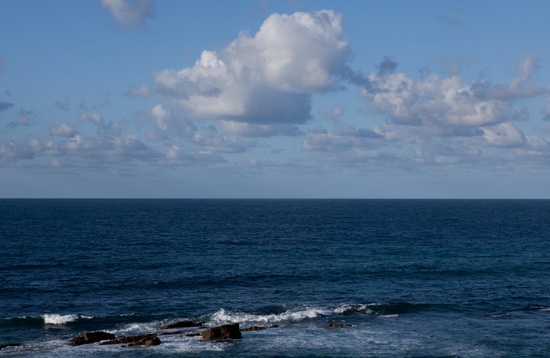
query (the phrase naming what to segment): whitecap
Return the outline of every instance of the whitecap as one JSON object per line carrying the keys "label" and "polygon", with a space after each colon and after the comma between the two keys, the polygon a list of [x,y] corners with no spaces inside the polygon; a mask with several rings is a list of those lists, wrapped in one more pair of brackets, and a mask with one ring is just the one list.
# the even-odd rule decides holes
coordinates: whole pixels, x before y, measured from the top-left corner
{"label": "whitecap", "polygon": [[259,315],[252,314],[241,312],[227,312],[223,308],[214,313],[211,318],[214,324],[233,322],[234,323],[256,322],[261,323],[290,322],[294,322],[316,318],[322,316],[328,316],[332,314],[332,311],[326,309],[305,307],[299,309],[289,310],[279,314]]}
{"label": "whitecap", "polygon": [[43,318],[46,325],[63,325],[67,323],[75,321],[79,318],[78,315],[72,314],[65,315],[55,314],[45,314],[41,316]]}

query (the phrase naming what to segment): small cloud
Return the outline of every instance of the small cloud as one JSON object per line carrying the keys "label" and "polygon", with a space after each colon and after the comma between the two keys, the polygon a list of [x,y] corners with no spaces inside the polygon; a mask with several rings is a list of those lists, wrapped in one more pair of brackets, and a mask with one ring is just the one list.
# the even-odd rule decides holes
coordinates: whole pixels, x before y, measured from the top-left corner
{"label": "small cloud", "polygon": [[101,0],[101,6],[107,8],[118,24],[128,29],[132,29],[143,26],[148,18],[154,18],[155,0]]}
{"label": "small cloud", "polygon": [[147,139],[154,141],[163,141],[173,136],[191,137],[196,132],[197,128],[192,122],[173,115],[172,112],[164,108],[163,104],[157,104],[151,109],[150,114],[155,128],[154,132],[147,132],[146,135]]}
{"label": "small cloud", "polygon": [[443,69],[445,73],[452,75],[456,75],[459,73],[472,63],[472,60],[473,59],[458,55],[452,55],[443,58],[440,62]]}
{"label": "small cloud", "polygon": [[59,168],[63,166],[63,163],[57,159],[54,159],[50,161],[50,166],[54,168]]}
{"label": "small cloud", "polygon": [[81,113],[80,120],[83,121],[90,121],[94,123],[99,126],[103,126],[104,124],[103,118],[102,118],[101,114],[97,113],[83,113],[82,115]]}
{"label": "small cloud", "polygon": [[220,125],[227,131],[236,134],[246,137],[259,137],[288,136],[298,136],[303,134],[299,128],[293,125],[287,124],[255,124],[232,121],[221,121]]}
{"label": "small cloud", "polygon": [[59,125],[52,125],[50,128],[50,134],[54,136],[64,137],[71,138],[75,136],[78,132],[74,126],[69,124],[61,124]]}
{"label": "small cloud", "polygon": [[53,103],[54,107],[63,111],[68,111],[70,106],[70,102],[68,98],[66,97],[62,100],[58,100]]}
{"label": "small cloud", "polygon": [[145,85],[140,85],[142,86],[130,86],[126,92],[125,94],[130,97],[147,97],[150,95],[150,91],[149,87]]}
{"label": "small cloud", "polygon": [[541,112],[543,112],[543,119],[545,120],[549,120],[550,122],[550,95],[547,99],[547,103],[545,109]]}
{"label": "small cloud", "polygon": [[34,119],[36,116],[35,112],[31,111],[20,110],[19,116],[18,116],[17,120],[12,122],[8,123],[8,126],[13,129],[14,128],[22,126],[29,126],[33,124],[34,124]]}
{"label": "small cloud", "polygon": [[83,113],[80,117],[80,121],[89,121],[95,124],[99,133],[106,134],[119,134],[120,130],[119,126],[115,123],[111,121],[105,122],[101,114],[97,113]]}
{"label": "small cloud", "polygon": [[509,89],[515,90],[521,88],[525,81],[530,78],[535,71],[539,68],[539,61],[537,57],[533,56],[525,56],[520,62],[517,73],[516,77],[513,79],[509,85]]}
{"label": "small cloud", "polygon": [[523,146],[526,142],[526,138],[523,133],[509,122],[501,123],[493,126],[482,128],[484,134],[483,136],[489,146],[502,147],[519,147]]}
{"label": "small cloud", "polygon": [[384,75],[393,73],[396,70],[397,66],[397,62],[393,61],[390,57],[386,56],[385,56],[383,61],[377,66],[378,70],[378,75],[382,76]]}
{"label": "small cloud", "polygon": [[446,25],[451,27],[455,27],[460,26],[462,22],[462,18],[464,15],[466,11],[464,9],[460,8],[456,8],[446,14],[442,15],[437,18],[440,22]]}
{"label": "small cloud", "polygon": [[12,103],[0,101],[0,112],[3,111],[7,110],[13,107],[15,105]]}
{"label": "small cloud", "polygon": [[342,107],[338,106],[334,106],[328,111],[324,113],[323,112],[323,116],[326,120],[331,121],[336,121],[340,119],[344,112],[344,110]]}

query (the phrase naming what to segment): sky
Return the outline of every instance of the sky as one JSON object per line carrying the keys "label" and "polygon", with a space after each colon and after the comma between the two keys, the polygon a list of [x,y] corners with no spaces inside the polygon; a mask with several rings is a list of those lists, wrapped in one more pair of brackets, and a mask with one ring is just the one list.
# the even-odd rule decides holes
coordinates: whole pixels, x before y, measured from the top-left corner
{"label": "sky", "polygon": [[128,0],[4,0],[0,5],[0,198],[550,198],[550,20],[550,2],[543,0],[513,1],[373,0],[369,1],[245,0],[230,1]]}

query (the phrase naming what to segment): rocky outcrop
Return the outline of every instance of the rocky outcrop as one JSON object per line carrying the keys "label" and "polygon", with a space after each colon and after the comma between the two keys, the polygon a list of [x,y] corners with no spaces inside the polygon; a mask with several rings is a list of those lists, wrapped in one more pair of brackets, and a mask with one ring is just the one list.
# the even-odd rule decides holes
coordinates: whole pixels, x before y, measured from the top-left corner
{"label": "rocky outcrop", "polygon": [[122,344],[126,344],[129,346],[134,346],[139,345],[150,346],[159,345],[161,342],[156,334],[144,334],[146,335],[129,336],[125,337],[121,337],[103,342],[100,344],[103,345]]}
{"label": "rocky outcrop", "polygon": [[222,326],[214,327],[203,332],[202,337],[206,340],[213,340],[236,339],[241,339],[242,335],[238,323],[223,325]]}
{"label": "rocky outcrop", "polygon": [[87,332],[82,336],[78,336],[70,340],[71,346],[76,346],[98,342],[102,341],[107,340],[115,339],[115,336],[116,335],[101,331],[94,332]]}
{"label": "rocky outcrop", "polygon": [[202,322],[186,321],[181,321],[166,325],[160,327],[161,330],[170,329],[180,328],[199,327],[203,325]]}

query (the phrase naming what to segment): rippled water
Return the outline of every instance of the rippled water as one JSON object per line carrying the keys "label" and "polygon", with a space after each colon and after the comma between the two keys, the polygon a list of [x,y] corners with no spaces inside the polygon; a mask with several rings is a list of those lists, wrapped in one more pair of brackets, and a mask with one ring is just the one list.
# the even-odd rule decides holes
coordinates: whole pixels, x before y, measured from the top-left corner
{"label": "rippled water", "polygon": [[[21,346],[3,348],[1,356],[182,356],[305,356],[394,357],[406,356],[515,357],[520,356],[547,357],[550,347],[550,201],[485,200],[0,200],[0,344],[20,342]],[[71,348],[67,341],[86,331],[105,330],[118,336],[161,332],[160,325],[186,319],[204,322],[206,327],[237,321],[241,327],[262,326],[266,330],[245,332],[241,341],[209,342],[185,334],[202,331],[198,328],[185,329],[180,334],[160,336],[162,344],[153,348],[90,345]],[[327,323],[346,324],[350,327],[326,328]]]}

